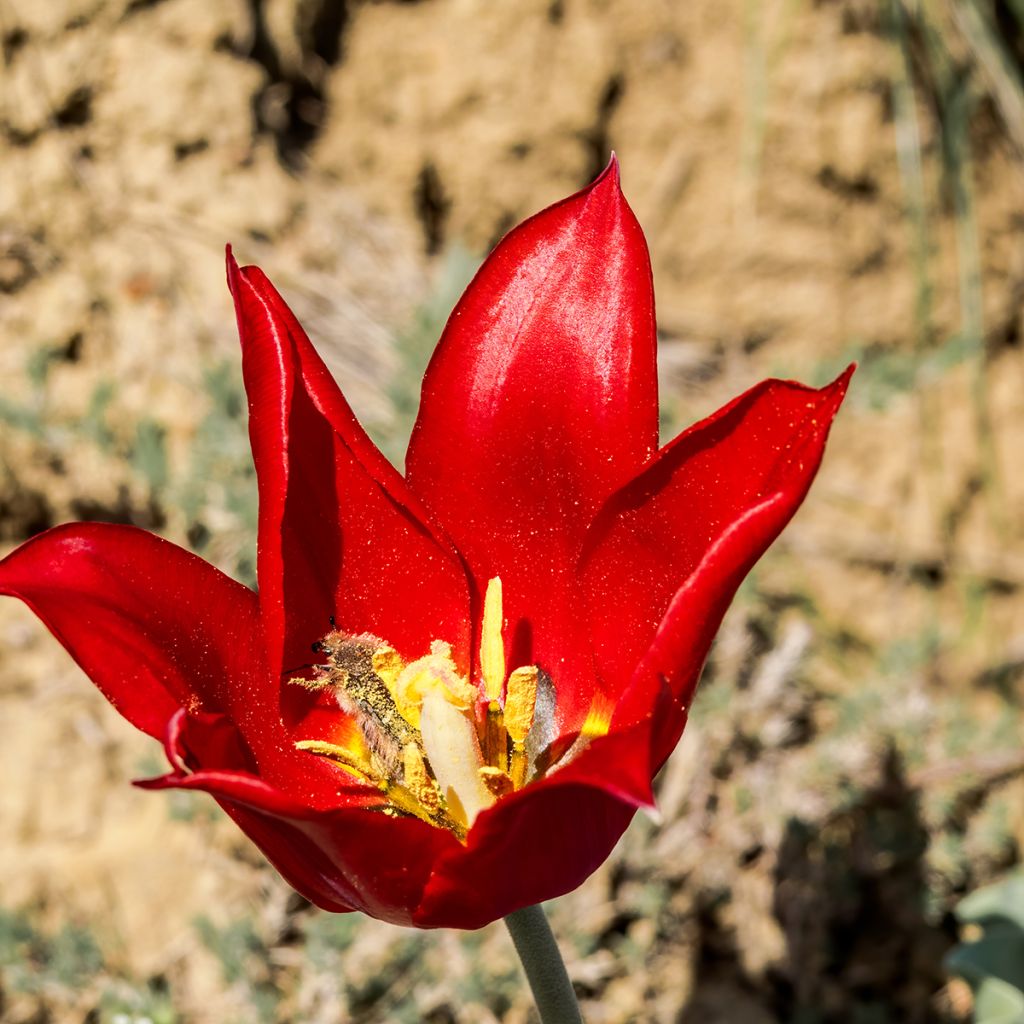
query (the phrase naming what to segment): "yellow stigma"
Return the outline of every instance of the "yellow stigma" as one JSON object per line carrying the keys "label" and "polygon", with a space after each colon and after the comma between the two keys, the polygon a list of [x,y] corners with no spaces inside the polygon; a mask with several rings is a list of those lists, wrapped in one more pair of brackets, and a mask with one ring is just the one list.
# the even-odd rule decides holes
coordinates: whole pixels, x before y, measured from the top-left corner
{"label": "yellow stigma", "polygon": [[444,690],[448,701],[463,711],[472,707],[476,697],[476,691],[469,682],[460,676],[451,656],[451,645],[436,639],[431,645],[431,653],[401,669],[394,678],[393,690],[400,712],[414,728],[420,728],[420,709],[425,695],[439,689]]}
{"label": "yellow stigma", "polygon": [[[332,691],[348,724],[330,739],[305,739],[295,744],[299,749],[331,760],[355,783],[373,787],[383,801],[377,808],[393,816],[413,816],[450,831],[463,841],[478,815],[503,797],[519,789],[552,767],[546,759],[555,726],[550,678],[534,665],[518,667],[506,677],[502,583],[494,576],[486,588],[479,644],[479,667],[475,681],[460,674],[448,642],[433,640],[428,654],[407,662],[392,646],[376,636],[333,630],[314,646],[327,660],[314,668],[313,678],[291,680],[307,689]],[[607,730],[611,705],[595,700],[581,734],[588,739]],[[548,697],[537,699],[543,678]]]}

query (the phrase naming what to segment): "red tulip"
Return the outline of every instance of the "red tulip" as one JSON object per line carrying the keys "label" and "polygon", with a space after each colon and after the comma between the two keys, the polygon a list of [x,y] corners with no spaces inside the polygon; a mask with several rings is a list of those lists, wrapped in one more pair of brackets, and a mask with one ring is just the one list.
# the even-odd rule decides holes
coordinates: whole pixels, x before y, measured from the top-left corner
{"label": "red tulip", "polygon": [[97,524],[65,524],[32,539],[0,563],[0,591],[26,601],[126,719],[164,743],[173,770],[140,786],[207,790],[301,894],[330,911],[358,910],[406,926],[471,928],[573,889],[603,861],[639,806],[652,804],[651,780],[678,740],[711,639],[741,580],[791,517],[808,491],[851,371],[820,391],[787,381],[766,380],[659,450],[652,282],[645,240],[621,192],[615,161],[595,183],[514,229],[493,252],[457,305],[429,367],[403,478],[371,443],[292,313],[261,271],[228,260],[228,281],[236,305],[259,491],[258,595],[179,547],[131,527]]}

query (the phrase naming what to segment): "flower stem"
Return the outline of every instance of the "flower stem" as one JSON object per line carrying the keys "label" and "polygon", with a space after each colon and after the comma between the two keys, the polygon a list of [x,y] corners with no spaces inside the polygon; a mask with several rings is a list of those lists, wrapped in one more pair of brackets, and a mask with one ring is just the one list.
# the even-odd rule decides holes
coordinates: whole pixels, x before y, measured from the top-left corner
{"label": "flower stem", "polygon": [[579,1006],[562,958],[543,909],[540,905],[533,905],[511,913],[504,919],[527,977],[543,1024],[583,1024]]}

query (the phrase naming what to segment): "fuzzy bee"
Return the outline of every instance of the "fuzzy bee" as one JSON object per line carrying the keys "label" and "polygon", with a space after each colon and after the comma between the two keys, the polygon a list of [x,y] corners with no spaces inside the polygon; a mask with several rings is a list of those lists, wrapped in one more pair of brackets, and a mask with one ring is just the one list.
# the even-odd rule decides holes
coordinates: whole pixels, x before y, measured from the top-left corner
{"label": "fuzzy bee", "polygon": [[371,634],[350,635],[335,629],[313,645],[313,650],[326,656],[328,663],[314,667],[314,680],[297,679],[293,681],[312,689],[332,689],[342,709],[358,724],[376,765],[385,778],[394,778],[402,772],[402,751],[410,743],[421,744],[419,735],[400,713],[393,697],[386,684],[375,671],[373,665],[374,654],[385,646],[384,642]]}

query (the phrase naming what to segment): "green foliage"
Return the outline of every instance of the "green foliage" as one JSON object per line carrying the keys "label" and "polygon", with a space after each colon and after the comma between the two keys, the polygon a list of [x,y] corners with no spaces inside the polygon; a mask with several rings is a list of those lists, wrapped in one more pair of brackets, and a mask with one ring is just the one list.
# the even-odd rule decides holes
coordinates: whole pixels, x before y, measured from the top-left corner
{"label": "green foliage", "polygon": [[393,411],[392,423],[385,429],[379,427],[371,433],[394,464],[401,466],[406,445],[419,407],[420,389],[424,371],[454,305],[477,269],[480,261],[463,247],[456,245],[447,251],[438,270],[434,289],[416,309],[409,325],[394,338],[399,369],[387,391]]}
{"label": "green foliage", "polygon": [[55,360],[54,349],[43,347],[30,353],[26,361],[25,374],[31,385],[31,393],[28,399],[19,403],[0,395],[0,421],[47,442],[60,450],[83,441],[97,446],[106,452],[115,450],[115,437],[107,421],[108,414],[116,395],[116,387],[112,381],[101,381],[95,386],[83,415],[76,418],[55,416],[48,407],[47,388],[50,368]]}
{"label": "green foliage", "polygon": [[70,987],[79,985],[101,971],[104,965],[102,953],[96,941],[90,932],[73,924],[67,924],[48,942],[46,952],[47,967],[52,976],[60,983]]}
{"label": "green foliage", "polygon": [[305,926],[306,956],[310,963],[320,970],[337,969],[340,955],[348,949],[358,933],[359,917],[354,914],[341,915],[318,912],[311,917]]}
{"label": "green foliage", "polygon": [[184,516],[184,532],[193,550],[208,557],[217,554],[211,549],[216,534],[209,524],[210,518],[228,519],[216,532],[222,537],[229,536],[230,562],[220,566],[248,586],[255,586],[255,539],[258,514],[255,472],[248,441],[246,399],[238,365],[233,361],[218,363],[204,371],[203,380],[208,409],[195,431],[187,466],[177,475],[166,480],[161,495],[162,504]]}
{"label": "green foliage", "polygon": [[269,972],[269,951],[265,942],[257,931],[251,918],[243,917],[218,927],[208,916],[202,915],[193,922],[201,942],[220,962],[223,977],[226,983],[238,986],[244,990],[258,1020],[268,1022],[277,1019],[277,1008],[282,994]]}
{"label": "green foliage", "polygon": [[976,1024],[1024,1024],[1024,872],[1019,872],[998,883],[978,890],[960,902],[956,912],[961,923],[980,933],[979,937],[964,941],[953,949],[946,959],[946,969],[967,981],[975,995],[974,1017]]}
{"label": "green foliage", "polygon": [[167,485],[169,473],[166,446],[166,429],[161,425],[147,417],[136,423],[135,440],[131,454],[132,465],[138,474],[143,477],[152,492],[160,491]]}
{"label": "green foliage", "polygon": [[34,437],[42,437],[44,432],[43,421],[37,410],[29,406],[14,402],[0,394],[0,420],[11,427],[29,434]]}
{"label": "green foliage", "polygon": [[27,957],[36,934],[27,916],[0,908],[0,968],[19,963]]}
{"label": "green foliage", "polygon": [[[977,345],[974,339],[963,333],[956,333],[924,352],[909,351],[904,348],[852,345],[837,357],[825,361],[811,372],[811,380],[820,386],[834,379],[843,368],[851,362],[858,363],[857,385],[853,393],[855,400],[866,405],[873,410],[883,410],[899,397],[912,393],[928,383],[942,377],[953,368],[978,356]],[[780,375],[785,376],[787,371],[779,370]]]}
{"label": "green foliage", "polygon": [[92,933],[73,923],[67,923],[52,935],[36,929],[27,914],[0,909],[0,977],[15,990],[33,992],[55,985],[68,989],[77,989],[87,984],[104,969],[104,958]]}
{"label": "green foliage", "polygon": [[244,979],[249,958],[264,951],[262,942],[258,936],[250,919],[241,918],[219,927],[207,915],[200,915],[194,922],[197,933],[203,945],[214,954],[220,963],[224,979],[229,983],[234,983]]}
{"label": "green foliage", "polygon": [[173,1007],[171,997],[165,986],[153,984],[135,987],[122,983],[112,985],[102,994],[97,1010],[97,1024],[176,1024],[179,1018]]}

